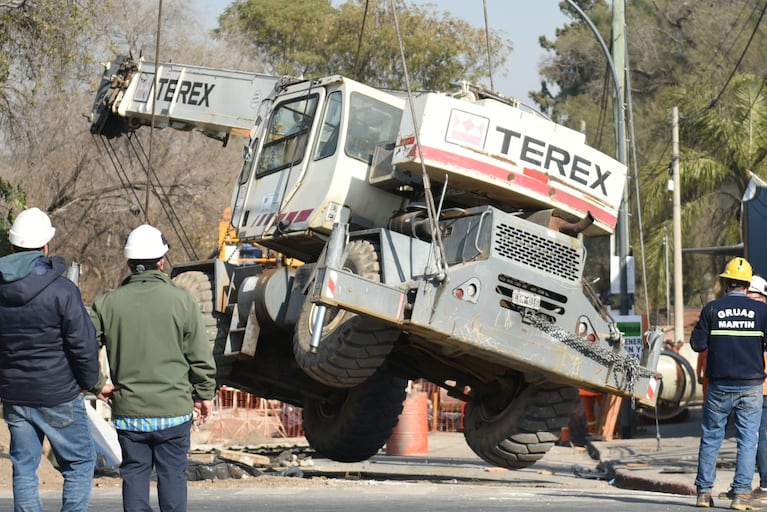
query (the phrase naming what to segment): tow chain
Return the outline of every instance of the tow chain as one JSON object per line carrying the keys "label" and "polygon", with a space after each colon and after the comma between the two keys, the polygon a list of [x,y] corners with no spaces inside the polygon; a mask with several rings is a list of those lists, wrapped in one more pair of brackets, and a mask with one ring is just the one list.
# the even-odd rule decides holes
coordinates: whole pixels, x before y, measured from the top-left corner
{"label": "tow chain", "polygon": [[[645,377],[649,378],[656,375],[645,368],[641,367],[637,358],[630,355],[622,355],[579,337],[573,333],[559,327],[528,310],[524,314],[525,321],[557,340],[594,360],[608,368],[612,368],[616,388],[632,395],[631,404],[634,409],[635,401],[633,390],[638,379]],[[619,374],[625,375],[623,386],[619,380]]]}

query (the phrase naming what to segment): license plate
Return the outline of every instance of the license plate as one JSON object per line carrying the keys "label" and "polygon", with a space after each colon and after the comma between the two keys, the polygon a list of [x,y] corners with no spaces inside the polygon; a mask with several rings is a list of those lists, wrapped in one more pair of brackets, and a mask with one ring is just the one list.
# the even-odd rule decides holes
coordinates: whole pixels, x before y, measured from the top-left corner
{"label": "license plate", "polygon": [[512,303],[524,307],[536,310],[540,309],[540,303],[541,301],[540,296],[527,292],[520,290],[516,289],[512,291]]}

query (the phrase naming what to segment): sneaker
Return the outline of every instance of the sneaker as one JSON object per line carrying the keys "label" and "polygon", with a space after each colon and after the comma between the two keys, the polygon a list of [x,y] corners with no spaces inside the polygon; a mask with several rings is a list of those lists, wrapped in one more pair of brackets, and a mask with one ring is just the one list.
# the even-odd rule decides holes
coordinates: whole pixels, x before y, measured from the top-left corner
{"label": "sneaker", "polygon": [[730,505],[730,509],[739,510],[758,510],[762,509],[763,504],[756,500],[752,500],[752,499],[750,494],[739,494],[734,497]]}
{"label": "sneaker", "polygon": [[721,499],[727,499],[731,500],[734,499],[735,495],[734,491],[731,487],[728,491],[719,493],[718,497]]}
{"label": "sneaker", "polygon": [[710,492],[702,492],[697,494],[696,507],[700,507],[707,508],[714,506],[713,499]]}
{"label": "sneaker", "polygon": [[752,492],[750,497],[754,500],[762,501],[763,502],[767,501],[767,492],[766,490],[762,490],[760,487],[756,487]]}

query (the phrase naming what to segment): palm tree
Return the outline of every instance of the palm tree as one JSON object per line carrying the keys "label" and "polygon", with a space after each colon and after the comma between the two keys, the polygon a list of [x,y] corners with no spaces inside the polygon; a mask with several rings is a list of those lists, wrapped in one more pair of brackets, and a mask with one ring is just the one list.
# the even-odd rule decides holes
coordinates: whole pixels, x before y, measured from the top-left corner
{"label": "palm tree", "polygon": [[[737,75],[719,95],[699,82],[670,87],[663,95],[664,105],[679,107],[682,117],[680,124],[680,162],[682,237],[683,247],[718,247],[740,242],[739,216],[740,202],[752,172],[762,178],[767,177],[767,90],[763,81],[752,75]],[[649,294],[656,299],[662,296],[665,283],[662,273],[665,254],[663,242],[664,235],[672,232],[672,213],[671,194],[667,189],[669,177],[665,165],[650,166],[642,172],[641,185],[645,226],[648,230],[646,259],[648,264]],[[685,303],[712,289],[723,260],[694,254],[685,258]]]}

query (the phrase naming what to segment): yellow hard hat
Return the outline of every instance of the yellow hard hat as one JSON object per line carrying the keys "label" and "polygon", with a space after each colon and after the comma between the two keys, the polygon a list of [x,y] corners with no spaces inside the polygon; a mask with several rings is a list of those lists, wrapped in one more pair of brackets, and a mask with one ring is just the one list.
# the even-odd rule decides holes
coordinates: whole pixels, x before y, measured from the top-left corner
{"label": "yellow hard hat", "polygon": [[741,257],[737,257],[732,259],[726,264],[724,272],[720,274],[720,277],[727,279],[735,280],[750,283],[753,275],[752,267],[746,259]]}

